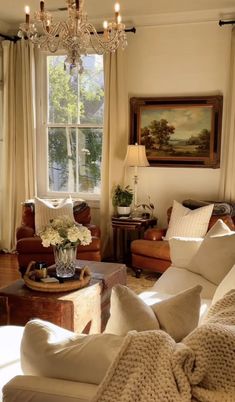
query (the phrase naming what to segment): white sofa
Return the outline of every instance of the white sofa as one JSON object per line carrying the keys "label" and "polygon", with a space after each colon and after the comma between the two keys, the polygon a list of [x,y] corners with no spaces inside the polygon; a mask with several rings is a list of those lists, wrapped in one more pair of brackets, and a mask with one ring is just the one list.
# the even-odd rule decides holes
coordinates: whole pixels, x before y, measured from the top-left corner
{"label": "white sofa", "polygon": [[[24,375],[17,375],[6,384],[4,388],[4,402],[23,402],[27,401],[36,402],[81,402],[90,401],[96,393],[98,387],[97,385],[50,378]],[[201,310],[201,315],[204,315],[211,303],[214,294],[217,288],[215,285],[208,281],[200,275],[188,271],[184,269],[171,266],[158,280],[154,286],[139,295],[147,304],[151,304],[159,300],[165,299],[181,291],[198,284],[202,285],[203,289],[201,295],[202,299]],[[21,333],[18,333],[18,344],[19,344]]]}
{"label": "white sofa", "polygon": [[[163,300],[169,297],[196,285],[202,285],[201,297],[200,322],[203,318],[209,307],[226,294],[230,290],[235,288],[235,232],[231,232],[223,223],[217,221],[216,225],[208,232],[204,239],[198,242],[193,239],[185,243],[176,239],[172,241],[172,253],[171,257],[172,261],[176,265],[168,268],[157,281],[153,287],[142,293],[138,296],[149,305],[153,304],[158,300]],[[80,402],[91,401],[96,394],[98,386],[94,384],[74,381],[63,380],[56,378],[43,377],[24,375],[16,375],[3,387],[3,402]],[[19,359],[19,347],[21,334],[18,332],[18,351],[16,351],[16,360]],[[20,373],[16,371],[10,375],[19,374]],[[9,342],[7,347],[11,349],[11,345]]]}

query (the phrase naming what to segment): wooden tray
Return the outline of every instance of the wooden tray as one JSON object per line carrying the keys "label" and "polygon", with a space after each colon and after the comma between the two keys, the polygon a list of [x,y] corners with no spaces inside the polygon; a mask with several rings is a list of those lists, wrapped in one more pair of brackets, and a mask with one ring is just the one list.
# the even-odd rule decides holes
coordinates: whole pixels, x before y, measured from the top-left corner
{"label": "wooden tray", "polygon": [[[89,284],[91,277],[91,273],[89,267],[86,266],[81,269],[76,269],[75,275],[75,279],[67,279],[63,280],[59,283],[46,283],[35,280],[35,274],[34,270],[30,270],[35,263],[33,260],[28,266],[25,274],[23,277],[26,286],[33,290],[44,292],[63,292],[75,290],[84,287]],[[50,266],[47,270],[49,276],[55,276],[55,268]]]}

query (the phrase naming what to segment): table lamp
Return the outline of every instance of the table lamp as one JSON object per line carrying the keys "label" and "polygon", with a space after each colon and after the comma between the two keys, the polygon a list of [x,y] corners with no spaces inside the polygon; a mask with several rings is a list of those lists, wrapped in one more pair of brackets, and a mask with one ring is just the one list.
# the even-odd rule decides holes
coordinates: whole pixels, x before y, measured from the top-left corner
{"label": "table lamp", "polygon": [[134,145],[128,145],[127,150],[127,152],[125,160],[125,164],[128,166],[132,166],[135,168],[134,171],[134,179],[133,177],[134,183],[134,207],[138,206],[137,205],[137,195],[138,175],[138,170],[137,172],[138,167],[144,167],[149,166],[149,163],[147,159],[146,154],[145,146],[143,145],[138,145],[137,143]]}

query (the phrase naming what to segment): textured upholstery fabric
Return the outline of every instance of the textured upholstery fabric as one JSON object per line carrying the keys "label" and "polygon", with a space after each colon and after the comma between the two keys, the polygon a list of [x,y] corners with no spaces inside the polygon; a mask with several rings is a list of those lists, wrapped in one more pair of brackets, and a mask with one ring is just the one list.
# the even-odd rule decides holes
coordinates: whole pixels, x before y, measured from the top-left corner
{"label": "textured upholstery fabric", "polygon": [[174,199],[172,211],[166,235],[164,239],[168,240],[172,237],[178,236],[183,237],[202,237],[206,234],[208,227],[209,221],[211,217],[214,205],[212,204],[192,210],[185,207]]}

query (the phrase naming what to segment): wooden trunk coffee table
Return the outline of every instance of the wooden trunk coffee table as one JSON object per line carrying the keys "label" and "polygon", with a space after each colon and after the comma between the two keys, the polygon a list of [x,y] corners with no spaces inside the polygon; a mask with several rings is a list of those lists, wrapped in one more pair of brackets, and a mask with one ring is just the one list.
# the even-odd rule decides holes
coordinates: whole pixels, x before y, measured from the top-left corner
{"label": "wooden trunk coffee table", "polygon": [[126,284],[126,266],[121,264],[98,262],[79,260],[79,266],[85,265],[89,267],[92,273],[92,278],[88,286],[71,292],[53,293],[42,292],[29,289],[25,284],[23,279],[19,279],[8,286],[0,289],[0,296],[6,297],[8,301],[9,318],[8,321],[10,325],[25,325],[30,319],[37,318],[49,321],[55,324],[72,331],[79,332],[99,333],[105,326],[109,315],[110,297],[112,287],[116,284]]}

